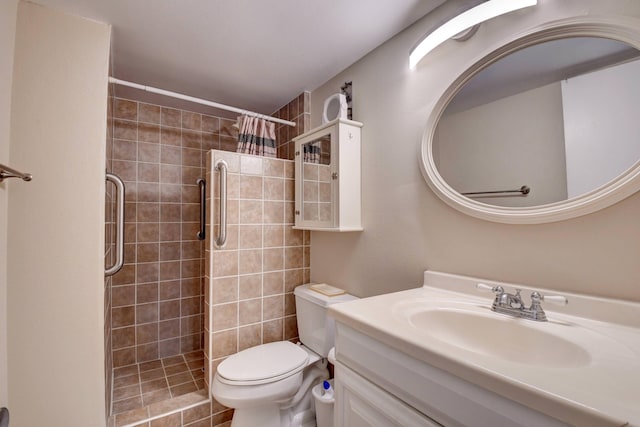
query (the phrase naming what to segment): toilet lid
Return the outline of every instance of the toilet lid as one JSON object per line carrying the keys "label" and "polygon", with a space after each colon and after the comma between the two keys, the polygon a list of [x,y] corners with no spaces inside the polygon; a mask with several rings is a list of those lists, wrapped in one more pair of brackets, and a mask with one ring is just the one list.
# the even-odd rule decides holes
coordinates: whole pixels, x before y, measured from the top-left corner
{"label": "toilet lid", "polygon": [[281,341],[261,345],[241,351],[227,358],[217,368],[217,373],[222,382],[247,383],[259,384],[275,381],[288,376],[305,367],[309,357],[308,353],[299,346],[287,341]]}

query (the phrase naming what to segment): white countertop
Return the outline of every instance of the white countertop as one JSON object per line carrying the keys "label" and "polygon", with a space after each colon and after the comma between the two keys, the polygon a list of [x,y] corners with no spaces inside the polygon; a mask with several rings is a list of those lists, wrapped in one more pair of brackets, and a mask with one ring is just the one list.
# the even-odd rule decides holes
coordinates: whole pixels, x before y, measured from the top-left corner
{"label": "white countertop", "polygon": [[[590,425],[615,426],[640,426],[640,304],[568,294],[571,315],[562,313],[563,309],[544,304],[549,322],[538,322],[508,317],[505,321],[561,337],[585,350],[587,355],[584,359],[564,362],[555,366],[543,364],[518,362],[472,350],[439,338],[427,327],[417,328],[407,320],[407,314],[425,307],[438,308],[455,307],[490,316],[507,316],[489,311],[494,295],[478,293],[474,285],[483,280],[432,272],[425,274],[425,287],[362,299],[332,306],[329,312],[336,320],[410,356],[526,406],[568,423],[576,425],[576,420],[588,420]],[[491,334],[491,331],[477,330],[473,334]],[[590,309],[599,320],[588,318]],[[509,291],[514,285],[502,284]]]}

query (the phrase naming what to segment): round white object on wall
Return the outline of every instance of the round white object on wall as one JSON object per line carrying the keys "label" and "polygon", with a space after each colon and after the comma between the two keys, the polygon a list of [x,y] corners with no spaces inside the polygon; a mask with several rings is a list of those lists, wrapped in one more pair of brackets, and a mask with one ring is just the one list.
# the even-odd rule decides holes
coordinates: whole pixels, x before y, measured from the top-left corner
{"label": "round white object on wall", "polygon": [[327,98],[324,103],[323,112],[322,122],[323,124],[339,118],[343,119],[347,119],[347,110],[348,108],[345,94],[337,93]]}

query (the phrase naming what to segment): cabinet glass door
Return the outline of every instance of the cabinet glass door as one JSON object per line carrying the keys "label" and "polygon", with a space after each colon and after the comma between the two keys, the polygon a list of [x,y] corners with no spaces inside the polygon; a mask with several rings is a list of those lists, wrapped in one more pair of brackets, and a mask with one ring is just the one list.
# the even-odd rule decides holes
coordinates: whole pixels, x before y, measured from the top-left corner
{"label": "cabinet glass door", "polygon": [[300,154],[302,158],[301,176],[302,180],[302,194],[301,215],[304,222],[331,226],[334,220],[333,216],[332,195],[332,174],[331,169],[332,131],[301,144]]}

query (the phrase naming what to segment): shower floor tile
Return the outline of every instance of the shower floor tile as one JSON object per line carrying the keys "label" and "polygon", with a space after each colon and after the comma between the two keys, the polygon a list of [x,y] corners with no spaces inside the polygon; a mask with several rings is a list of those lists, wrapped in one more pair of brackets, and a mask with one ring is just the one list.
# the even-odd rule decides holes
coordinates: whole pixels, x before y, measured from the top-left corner
{"label": "shower floor tile", "polygon": [[114,369],[113,376],[113,398],[112,415],[121,414],[125,412],[143,408],[147,406],[193,392],[204,389],[204,358],[202,350],[181,355]]}

